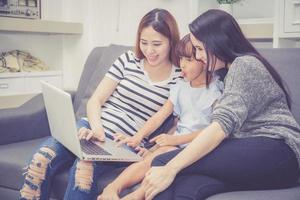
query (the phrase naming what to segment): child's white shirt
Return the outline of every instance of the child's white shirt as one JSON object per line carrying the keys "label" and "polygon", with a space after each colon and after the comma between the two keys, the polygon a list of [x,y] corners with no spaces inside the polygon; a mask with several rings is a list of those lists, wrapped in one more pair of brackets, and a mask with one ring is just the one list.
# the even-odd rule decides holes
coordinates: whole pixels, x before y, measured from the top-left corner
{"label": "child's white shirt", "polygon": [[[207,89],[206,86],[199,88],[195,88],[191,87],[190,83],[183,80],[179,80],[175,85],[171,87],[170,92],[169,100],[173,103],[174,108],[174,112],[173,114],[179,117],[179,122],[178,122],[175,134],[187,134],[191,133],[195,131],[201,130],[208,126],[211,122],[212,108],[213,103],[221,96],[221,92],[223,85],[222,81],[217,80],[213,80]],[[187,146],[185,145],[179,145],[182,147]]]}

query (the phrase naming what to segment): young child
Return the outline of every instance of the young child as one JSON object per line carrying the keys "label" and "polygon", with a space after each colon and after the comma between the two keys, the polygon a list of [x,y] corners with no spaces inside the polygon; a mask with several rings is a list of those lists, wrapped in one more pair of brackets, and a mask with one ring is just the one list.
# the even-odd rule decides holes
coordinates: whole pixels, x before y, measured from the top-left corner
{"label": "young child", "polygon": [[[194,50],[188,34],[180,40],[176,46],[176,54],[180,61],[180,65],[182,72],[183,80],[178,81],[171,89],[169,98],[157,113],[152,116],[138,132],[132,137],[126,137],[121,133],[116,139],[121,143],[125,143],[129,146],[138,147],[142,140],[148,136],[159,127],[166,118],[171,114],[178,116],[179,120],[174,134],[161,134],[151,139],[150,142],[155,142],[156,146],[146,153],[142,161],[132,164],[126,169],[111,183],[104,189],[102,194],[98,196],[98,200],[113,199],[119,199],[118,196],[122,190],[139,182],[144,178],[145,174],[150,168],[151,162],[157,155],[179,148],[183,147],[194,139],[198,134],[194,131],[198,131],[209,125],[212,112],[212,107],[221,94],[220,90],[222,86],[222,82],[213,78],[207,83],[206,76],[207,71],[205,67],[204,63],[197,61],[194,56]],[[141,187],[121,199],[127,200],[140,199],[144,199],[144,191]]]}

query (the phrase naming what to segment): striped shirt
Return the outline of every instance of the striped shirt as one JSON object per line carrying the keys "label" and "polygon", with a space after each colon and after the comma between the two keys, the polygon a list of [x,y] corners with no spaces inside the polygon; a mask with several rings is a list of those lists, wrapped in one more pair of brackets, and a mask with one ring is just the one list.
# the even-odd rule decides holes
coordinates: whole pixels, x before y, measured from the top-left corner
{"label": "striped shirt", "polygon": [[143,67],[144,59],[138,60],[132,51],[128,51],[120,56],[113,64],[105,76],[110,78],[118,82],[116,89],[102,107],[101,117],[103,126],[106,132],[112,134],[117,132],[121,132],[131,136],[135,134],[145,123],[151,116],[157,112],[169,97],[170,86],[175,84],[178,79],[180,79],[180,70],[177,66],[172,66],[172,71],[170,75],[166,80],[159,82],[152,82]]}

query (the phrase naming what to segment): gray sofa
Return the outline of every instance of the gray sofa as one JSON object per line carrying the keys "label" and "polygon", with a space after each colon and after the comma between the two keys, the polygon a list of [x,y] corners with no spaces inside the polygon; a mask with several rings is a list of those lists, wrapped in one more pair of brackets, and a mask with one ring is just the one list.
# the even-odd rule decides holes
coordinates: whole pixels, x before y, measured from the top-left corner
{"label": "gray sofa", "polygon": [[[44,107],[42,96],[39,94],[18,108],[0,110],[0,200],[12,200],[17,199],[18,191],[21,187],[22,183],[22,169],[26,164],[35,150],[50,134],[47,118]],[[90,54],[85,64],[84,68],[77,91],[73,93],[73,100],[75,113],[77,118],[85,116],[85,108],[87,100],[94,90],[110,65],[120,54],[131,47],[116,45],[111,45],[107,47],[96,47]],[[261,52],[276,68],[288,86],[293,100],[292,110],[298,122],[300,123],[300,90],[298,88],[300,84],[300,49],[262,49]],[[220,194],[207,198],[210,200],[272,200],[300,200],[300,183],[299,186],[293,188],[278,190],[233,192]],[[68,170],[66,169],[59,173],[54,179],[51,191],[51,199],[62,199],[67,183]],[[97,180],[101,189],[118,174],[121,169],[118,169],[113,172],[104,176],[101,180]]]}

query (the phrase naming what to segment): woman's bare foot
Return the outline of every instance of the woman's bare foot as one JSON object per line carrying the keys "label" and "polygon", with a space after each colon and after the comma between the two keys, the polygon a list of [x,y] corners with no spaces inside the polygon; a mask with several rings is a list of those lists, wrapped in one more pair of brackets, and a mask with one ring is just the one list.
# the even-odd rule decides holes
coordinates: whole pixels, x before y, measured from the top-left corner
{"label": "woman's bare foot", "polygon": [[107,185],[109,186],[105,187],[102,193],[103,194],[100,194],[97,198],[97,200],[108,200],[106,199],[113,200],[120,200],[119,196],[118,195],[118,189],[115,187],[111,185]]}
{"label": "woman's bare foot", "polygon": [[123,200],[144,200],[144,194],[145,196],[144,191],[142,188],[138,188],[138,189],[131,193],[130,193],[122,198],[120,199]]}

